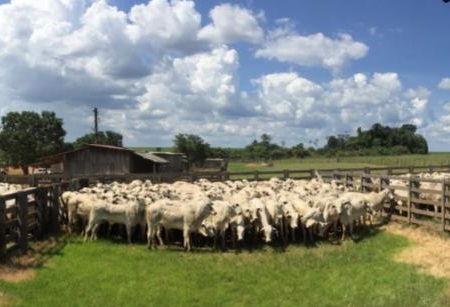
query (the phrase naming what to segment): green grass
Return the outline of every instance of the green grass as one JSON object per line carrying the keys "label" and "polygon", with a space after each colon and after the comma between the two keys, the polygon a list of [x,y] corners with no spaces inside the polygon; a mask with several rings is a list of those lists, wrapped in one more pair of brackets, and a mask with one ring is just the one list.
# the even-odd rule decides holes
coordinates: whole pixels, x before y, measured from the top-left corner
{"label": "green grass", "polygon": [[364,237],[359,243],[348,241],[339,246],[323,243],[318,247],[291,246],[284,252],[266,246],[262,250],[224,253],[213,252],[208,249],[186,254],[174,248],[149,251],[142,245],[129,246],[101,240],[84,244],[77,239],[73,240],[52,256],[43,267],[38,269],[36,279],[18,283],[0,282],[0,289],[15,300],[17,306],[210,306],[442,306],[445,302],[444,290],[447,286],[447,281],[418,273],[414,267],[392,261],[394,254],[409,245],[406,239],[386,233]]}
{"label": "green grass", "polygon": [[261,171],[280,170],[286,169],[295,170],[324,169],[376,167],[404,167],[413,166],[446,165],[450,165],[450,153],[433,153],[426,155],[415,155],[393,156],[375,156],[353,157],[326,158],[322,157],[310,157],[302,159],[292,159],[274,160],[272,166],[268,166],[261,162],[251,162],[229,161],[228,171],[250,171],[257,170]]}

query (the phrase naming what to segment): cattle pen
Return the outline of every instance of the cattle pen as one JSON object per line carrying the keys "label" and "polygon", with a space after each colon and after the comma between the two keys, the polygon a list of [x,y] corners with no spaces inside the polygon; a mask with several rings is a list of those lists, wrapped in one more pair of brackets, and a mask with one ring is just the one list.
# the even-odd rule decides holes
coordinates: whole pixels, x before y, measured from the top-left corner
{"label": "cattle pen", "polygon": [[[60,193],[65,190],[76,190],[84,186],[98,182],[109,182],[116,181],[129,182],[136,179],[149,180],[155,183],[168,182],[174,182],[180,180],[192,182],[203,178],[211,181],[240,180],[258,181],[276,177],[282,179],[312,179],[318,171],[325,181],[333,179],[338,183],[365,192],[369,192],[388,188],[395,191],[395,201],[389,201],[384,204],[383,215],[392,220],[420,225],[446,232],[450,230],[450,178],[436,179],[420,178],[415,174],[437,172],[450,172],[450,166],[440,166],[338,169],[303,170],[259,171],[247,172],[197,172],[154,174],[138,174],[118,176],[61,177],[55,174],[50,175],[10,176],[6,177],[7,182],[27,184],[33,187],[24,190],[0,196],[0,257],[4,257],[9,249],[16,249],[26,252],[30,240],[37,240],[50,233],[57,233],[67,222],[66,209],[59,200]],[[429,194],[435,197],[422,197]],[[430,182],[435,188],[429,188]],[[410,174],[406,178],[403,174]]]}
{"label": "cattle pen", "polygon": [[58,232],[62,223],[61,217],[65,214],[61,210],[60,203],[58,199],[61,186],[58,184],[46,185],[48,186],[33,187],[12,193],[4,194],[0,196],[0,259],[4,257],[9,250],[18,250],[25,253],[28,249],[30,240],[39,240],[43,238],[48,234]]}

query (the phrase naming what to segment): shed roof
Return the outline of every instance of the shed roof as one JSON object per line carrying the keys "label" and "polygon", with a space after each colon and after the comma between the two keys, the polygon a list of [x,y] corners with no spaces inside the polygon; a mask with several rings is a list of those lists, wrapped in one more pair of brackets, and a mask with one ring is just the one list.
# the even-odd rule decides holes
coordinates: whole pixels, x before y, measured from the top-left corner
{"label": "shed roof", "polygon": [[149,160],[156,163],[169,163],[168,161],[152,153],[148,152],[143,153],[135,152],[134,153],[139,156],[140,156],[145,159]]}

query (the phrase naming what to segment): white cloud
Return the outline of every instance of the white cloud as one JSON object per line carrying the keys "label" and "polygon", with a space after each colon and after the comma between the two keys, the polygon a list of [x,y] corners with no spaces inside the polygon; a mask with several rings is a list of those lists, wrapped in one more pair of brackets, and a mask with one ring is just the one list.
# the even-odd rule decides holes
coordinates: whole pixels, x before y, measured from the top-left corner
{"label": "white cloud", "polygon": [[446,90],[450,90],[450,78],[443,78],[438,85],[439,88],[442,89]]}
{"label": "white cloud", "polygon": [[[200,15],[193,1],[180,1],[154,0],[132,7],[129,12],[122,11],[105,1],[59,0],[18,0],[0,6],[0,116],[15,110],[51,110],[64,119],[69,142],[93,129],[92,107],[97,106],[100,112],[100,128],[123,133],[127,146],[170,145],[175,134],[181,132],[198,134],[215,146],[239,146],[247,144],[264,133],[270,133],[277,142],[285,141],[287,146],[316,139],[324,140],[328,135],[355,131],[357,127],[369,128],[375,122],[393,125],[413,122],[426,129],[431,94],[426,88],[404,89],[398,74],[394,72],[374,73],[357,73],[350,76],[319,82],[293,71],[285,72],[276,67],[268,74],[262,66],[258,76],[250,80],[240,80],[243,68],[240,67],[240,49],[229,44],[236,42],[263,44],[256,52],[256,56],[306,66],[321,66],[336,72],[349,63],[366,55],[368,47],[345,34],[333,39],[320,33],[302,36],[293,32],[294,24],[286,18],[277,21],[279,27],[264,39],[263,16],[237,5],[221,4],[212,9],[210,15],[211,23],[202,28]],[[438,131],[446,132],[450,107],[444,107],[444,114],[433,123]]]}
{"label": "white cloud", "polygon": [[233,5],[225,3],[214,7],[210,12],[210,16],[212,23],[202,28],[198,35],[198,39],[218,43],[226,43],[243,42],[258,43],[262,41],[263,37],[263,31],[259,24],[257,16],[249,10],[241,7],[237,5]]}
{"label": "white cloud", "polygon": [[351,61],[362,58],[368,53],[368,48],[365,44],[353,40],[351,36],[347,34],[340,34],[337,39],[331,39],[320,33],[304,36],[293,33],[289,30],[283,29],[278,29],[268,37],[266,41],[261,48],[256,51],[255,56],[260,58],[277,59],[278,61],[296,64],[302,66],[318,66],[330,69],[334,72],[338,72]]}
{"label": "white cloud", "polygon": [[322,88],[318,85],[302,77],[295,73],[277,73],[263,76],[258,79],[252,81],[258,88],[258,100],[254,107],[256,112],[262,115],[280,120],[294,120],[300,123],[300,125],[310,125],[309,117],[314,115],[311,111],[317,99],[317,96],[321,94]]}
{"label": "white cloud", "polygon": [[154,52],[161,52],[168,49],[176,52],[187,53],[198,48],[196,40],[197,33],[200,29],[201,25],[201,16],[195,9],[195,3],[192,1],[182,1],[152,0],[145,4],[136,5],[132,7],[128,16],[133,26],[131,27],[130,34],[134,41],[149,48]]}

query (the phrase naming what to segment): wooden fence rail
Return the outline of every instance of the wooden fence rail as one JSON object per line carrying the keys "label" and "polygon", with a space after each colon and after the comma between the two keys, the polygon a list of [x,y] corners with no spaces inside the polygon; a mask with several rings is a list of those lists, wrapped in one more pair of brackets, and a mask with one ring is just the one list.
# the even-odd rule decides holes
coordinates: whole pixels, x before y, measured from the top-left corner
{"label": "wooden fence rail", "polygon": [[[148,179],[155,183],[166,182],[173,182],[178,180],[193,181],[202,178],[208,179],[212,181],[245,179],[255,181],[262,180],[266,180],[272,177],[276,177],[284,179],[309,179],[314,177],[315,169],[306,169],[296,170],[285,169],[281,170],[260,171],[258,170],[253,171],[231,172],[223,171],[219,172],[209,171],[178,172],[174,173],[138,173],[118,175],[88,175],[74,174],[70,175],[60,174],[9,175],[5,176],[4,180],[10,183],[27,184],[31,186],[37,186],[41,183],[56,183],[71,184],[83,182],[85,184],[99,181],[103,182],[114,181],[130,182],[135,179],[139,179],[143,180]],[[398,167],[355,168],[327,169],[317,169],[323,178],[333,178],[335,172],[350,174],[355,177],[367,174],[394,176],[407,173],[413,174],[422,172],[445,171],[450,172],[450,165],[428,165],[430,166]]]}
{"label": "wooden fence rail", "polygon": [[394,220],[425,226],[438,230],[445,231],[450,231],[450,178],[437,179],[421,178],[414,176],[405,177],[376,175],[368,173],[362,174],[359,183],[353,182],[352,174],[344,172],[334,172],[334,179],[347,186],[352,186],[362,192],[368,192],[388,188],[394,193],[395,199],[385,204],[384,210],[384,214]]}

